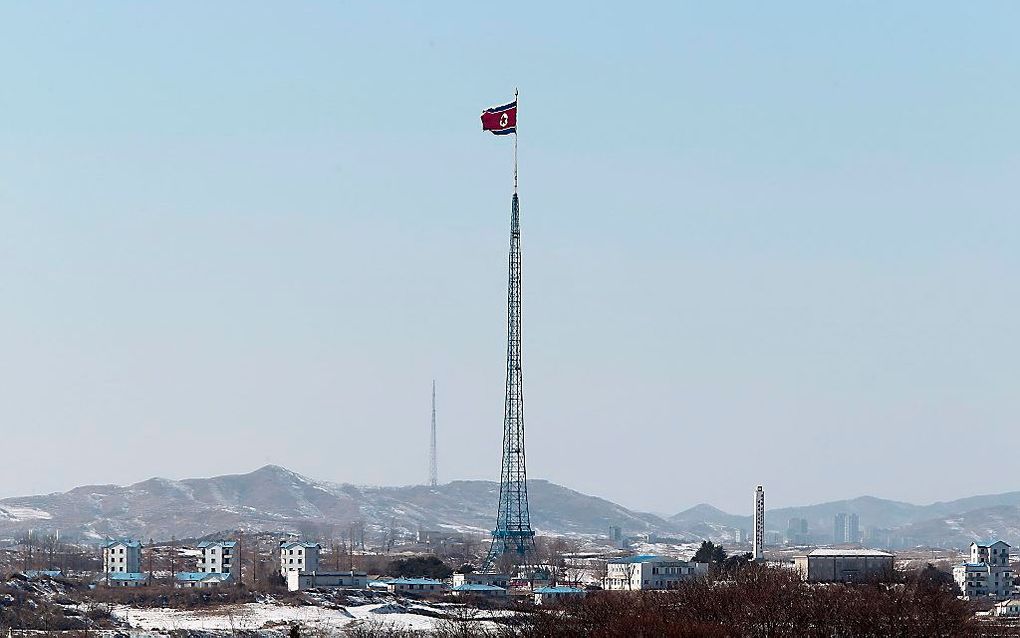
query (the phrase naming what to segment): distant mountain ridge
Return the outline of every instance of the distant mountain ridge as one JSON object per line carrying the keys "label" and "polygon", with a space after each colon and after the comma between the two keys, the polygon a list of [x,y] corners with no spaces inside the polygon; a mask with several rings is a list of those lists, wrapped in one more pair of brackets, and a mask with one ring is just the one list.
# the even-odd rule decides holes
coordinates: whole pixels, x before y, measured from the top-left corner
{"label": "distant mountain ridge", "polygon": [[[447,529],[486,534],[493,524],[499,484],[486,481],[456,481],[439,486],[369,487],[318,481],[271,464],[247,474],[180,480],[154,478],[128,486],[100,485],[78,487],[64,493],[0,499],[0,535],[10,536],[26,530],[59,530],[64,537],[78,535],[87,538],[126,535],[141,538],[195,537],[228,529],[298,531],[321,535],[343,532],[351,522],[362,521],[370,534],[388,528],[412,535],[419,529]],[[605,534],[611,523],[632,532],[673,533],[675,527],[655,515],[635,512],[604,499],[589,496],[543,480],[529,480],[532,525],[541,534]]]}
{"label": "distant mountain ridge", "polygon": [[[351,522],[362,521],[369,534],[389,529],[411,536],[419,529],[446,529],[487,534],[493,524],[499,484],[487,481],[457,481],[438,486],[373,487],[318,481],[272,464],[246,474],[179,480],[154,478],[127,486],[105,485],[82,486],[63,493],[0,499],[0,537],[11,538],[32,528],[38,533],[59,530],[62,536],[98,539],[116,534],[144,538],[196,537],[227,529],[297,531],[322,536],[342,533]],[[833,518],[837,512],[858,513],[862,527],[883,527],[907,544],[965,546],[976,537],[1000,537],[1012,544],[1020,544],[1020,491],[919,505],[867,496],[846,500],[766,511],[766,529],[783,532],[790,518],[804,518],[820,543],[831,538]],[[605,535],[610,526],[620,526],[625,535],[654,534],[691,540],[706,539],[732,544],[736,529],[751,530],[751,517],[728,513],[703,503],[666,518],[641,512],[543,480],[529,482],[532,525],[541,534],[568,535]]]}
{"label": "distant mountain ridge", "polygon": [[[924,505],[920,505],[868,496],[811,505],[766,510],[766,528],[773,531],[784,532],[791,518],[802,518],[808,520],[809,530],[822,539],[831,538],[835,515],[840,512],[858,514],[862,534],[867,526],[889,530],[889,535],[904,544],[965,547],[974,539],[996,537],[1015,545],[1020,543],[1020,491],[999,494],[975,496]],[[722,527],[751,530],[752,517],[728,514],[709,505],[701,504],[666,519],[679,527],[692,530]]]}

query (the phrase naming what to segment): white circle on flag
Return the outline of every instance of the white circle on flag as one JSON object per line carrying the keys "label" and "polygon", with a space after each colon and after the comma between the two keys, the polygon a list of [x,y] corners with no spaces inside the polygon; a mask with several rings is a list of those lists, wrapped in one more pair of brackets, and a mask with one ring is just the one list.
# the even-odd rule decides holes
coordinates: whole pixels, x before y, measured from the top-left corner
{"label": "white circle on flag", "polygon": [[508,114],[505,112],[501,114],[500,121],[499,120],[500,127],[506,127],[508,123]]}

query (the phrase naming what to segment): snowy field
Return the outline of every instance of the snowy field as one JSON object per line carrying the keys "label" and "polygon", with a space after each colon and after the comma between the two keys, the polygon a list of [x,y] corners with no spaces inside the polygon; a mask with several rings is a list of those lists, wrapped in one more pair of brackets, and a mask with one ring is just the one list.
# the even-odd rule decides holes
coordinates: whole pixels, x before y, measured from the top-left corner
{"label": "snowy field", "polygon": [[[113,607],[113,615],[133,630],[162,633],[178,630],[231,632],[243,630],[286,628],[292,624],[299,624],[302,628],[321,635],[327,635],[355,626],[378,628],[384,627],[429,632],[458,621],[470,621],[480,634],[496,626],[490,619],[507,612],[477,610],[453,605],[399,604],[391,602],[344,607],[294,606],[267,603],[252,603],[224,606],[208,610],[190,610],[138,608],[121,605]],[[438,619],[430,615],[442,615]]]}

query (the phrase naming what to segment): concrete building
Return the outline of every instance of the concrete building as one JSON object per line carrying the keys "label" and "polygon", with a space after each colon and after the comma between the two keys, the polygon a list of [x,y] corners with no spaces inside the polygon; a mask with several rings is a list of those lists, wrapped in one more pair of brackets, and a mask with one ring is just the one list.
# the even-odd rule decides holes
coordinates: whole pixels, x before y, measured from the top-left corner
{"label": "concrete building", "polygon": [[535,605],[543,605],[554,604],[570,600],[574,600],[582,598],[586,595],[585,589],[564,586],[538,588],[533,591]]}
{"label": "concrete building", "polygon": [[802,579],[811,582],[866,582],[874,580],[886,580],[893,574],[895,555],[884,551],[865,549],[816,549],[805,555],[794,557],[795,568]]}
{"label": "concrete building", "polygon": [[106,542],[103,546],[103,573],[141,573],[141,545],[139,541],[127,539],[114,539]]}
{"label": "concrete building", "polygon": [[452,588],[453,596],[462,597],[507,598],[507,590],[502,587],[491,585],[472,583],[465,583]]}
{"label": "concrete building", "polygon": [[860,522],[858,514],[841,512],[834,515],[833,534],[833,542],[836,544],[850,544],[859,543],[862,538],[860,532]]}
{"label": "concrete building", "polygon": [[862,537],[860,531],[860,523],[859,516],[855,513],[850,513],[846,518],[845,542],[850,543],[860,543]]}
{"label": "concrete building", "polygon": [[609,560],[607,567],[607,575],[604,580],[603,587],[608,590],[670,589],[677,587],[681,581],[707,574],[709,564],[684,561],[677,559],[652,555],[640,555],[631,557]]}
{"label": "concrete building", "polygon": [[753,518],[754,532],[752,551],[752,557],[755,562],[760,562],[764,561],[765,530],[765,510],[763,486],[758,485],[755,494],[754,519]]}
{"label": "concrete building", "polygon": [[230,573],[210,572],[179,572],[174,575],[174,586],[178,588],[201,588],[216,587],[233,581],[233,577]]}
{"label": "concrete building", "polygon": [[314,572],[318,570],[319,554],[321,547],[318,543],[295,541],[281,541],[279,549],[280,553],[280,573],[286,579],[289,571],[308,572]]}
{"label": "concrete building", "polygon": [[1001,599],[1007,598],[1012,594],[1013,582],[1013,575],[1009,560],[1010,545],[1000,540],[976,541],[971,544],[970,561],[954,567],[953,572],[954,579],[967,599],[982,597]]}
{"label": "concrete building", "polygon": [[437,593],[445,591],[447,587],[443,581],[425,578],[396,578],[387,582],[387,591],[394,593],[412,593],[416,594]]}
{"label": "concrete building", "polygon": [[846,514],[841,512],[834,515],[833,530],[833,544],[841,544],[846,542]]}
{"label": "concrete building", "polygon": [[367,572],[356,571],[334,572],[300,572],[293,570],[287,572],[287,585],[289,591],[298,591],[313,588],[349,588],[362,589],[368,586]]}
{"label": "concrete building", "polygon": [[200,573],[215,574],[230,574],[235,579],[239,578],[240,564],[240,557],[235,557],[237,552],[236,541],[217,540],[200,542],[197,547],[200,553],[196,570]]}
{"label": "concrete building", "polygon": [[786,543],[792,545],[802,545],[807,544],[808,538],[808,521],[803,518],[789,518],[786,533]]}

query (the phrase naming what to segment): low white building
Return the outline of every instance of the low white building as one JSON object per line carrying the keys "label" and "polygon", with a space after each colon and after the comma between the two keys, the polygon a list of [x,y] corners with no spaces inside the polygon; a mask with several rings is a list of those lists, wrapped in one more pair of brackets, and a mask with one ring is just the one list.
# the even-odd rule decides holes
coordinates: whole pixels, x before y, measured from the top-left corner
{"label": "low white building", "polygon": [[233,577],[230,573],[210,572],[179,572],[174,575],[174,581],[173,585],[178,588],[201,588],[216,587],[224,584],[233,582]]}
{"label": "low white building", "polygon": [[316,543],[297,541],[281,541],[279,549],[280,555],[280,573],[286,579],[289,571],[308,572],[314,572],[318,571],[320,545]]}
{"label": "low white building", "polygon": [[1000,540],[978,541],[972,543],[970,549],[970,561],[953,567],[954,579],[961,590],[965,599],[988,597],[999,599],[1006,599],[1012,594],[1013,584],[1013,575],[1009,560],[1010,545]]}
{"label": "low white building", "polygon": [[535,604],[540,605],[556,604],[561,602],[583,598],[586,594],[586,590],[580,588],[564,586],[554,586],[538,588],[533,591]]}
{"label": "low white building", "polygon": [[240,558],[237,554],[237,545],[235,541],[218,540],[200,542],[197,547],[200,553],[197,564],[198,573],[215,574],[229,574],[235,579],[239,578],[240,566]]}
{"label": "low white building", "polygon": [[476,583],[465,583],[460,585],[453,587],[452,592],[454,596],[463,597],[506,598],[508,592],[505,588],[493,585],[480,584]]}
{"label": "low white building", "polygon": [[357,571],[335,572],[299,572],[294,570],[288,572],[286,577],[288,590],[297,591],[320,587],[347,588],[363,589],[367,587],[368,582],[367,573]]}
{"label": "low white building", "polygon": [[137,572],[112,572],[106,574],[105,581],[108,587],[138,587],[148,585],[149,579],[148,574]]}
{"label": "low white building", "polygon": [[108,574],[119,573],[141,573],[141,543],[135,540],[125,539],[114,539],[106,542],[103,546],[103,571]]}
{"label": "low white building", "polygon": [[1005,617],[1011,617],[1013,618],[1020,617],[1020,599],[1008,599],[996,603],[992,611],[992,616]]}
{"label": "low white building", "polygon": [[511,579],[509,574],[471,572],[469,573],[453,573],[453,585],[455,588],[461,585],[468,584],[477,584],[497,586],[506,589],[509,585]]}
{"label": "low white building", "polygon": [[866,582],[886,580],[893,574],[895,555],[884,551],[869,549],[820,548],[803,555],[794,557],[795,568],[802,579],[808,582]]}
{"label": "low white building", "polygon": [[603,583],[604,590],[670,589],[677,587],[680,582],[706,574],[708,570],[708,564],[687,561],[654,555],[639,555],[607,561],[607,574]]}
{"label": "low white building", "polygon": [[436,593],[445,591],[447,587],[443,581],[425,578],[405,578],[401,577],[390,580],[386,583],[387,590],[392,593],[410,593],[417,594]]}

